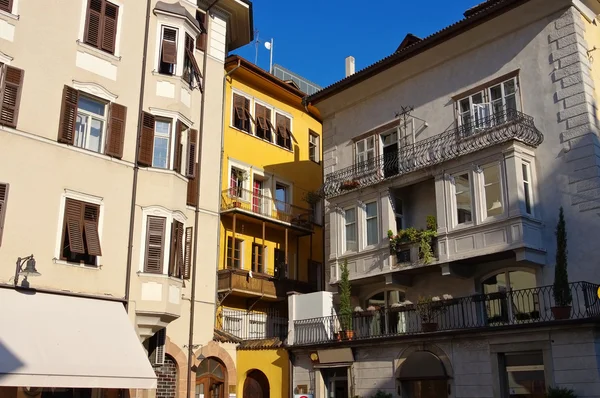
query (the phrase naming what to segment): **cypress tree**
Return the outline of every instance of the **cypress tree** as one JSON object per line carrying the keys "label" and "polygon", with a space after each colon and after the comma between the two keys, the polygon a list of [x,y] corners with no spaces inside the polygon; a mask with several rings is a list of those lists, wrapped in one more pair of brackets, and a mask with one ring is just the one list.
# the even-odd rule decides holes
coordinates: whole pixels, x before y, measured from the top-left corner
{"label": "cypress tree", "polygon": [[562,205],[559,210],[559,219],[557,223],[556,229],[557,249],[556,253],[555,274],[553,292],[556,306],[561,307],[569,306],[572,302],[572,298],[568,278],[567,268],[568,264],[567,258],[568,254],[567,245],[567,235],[563,209]]}

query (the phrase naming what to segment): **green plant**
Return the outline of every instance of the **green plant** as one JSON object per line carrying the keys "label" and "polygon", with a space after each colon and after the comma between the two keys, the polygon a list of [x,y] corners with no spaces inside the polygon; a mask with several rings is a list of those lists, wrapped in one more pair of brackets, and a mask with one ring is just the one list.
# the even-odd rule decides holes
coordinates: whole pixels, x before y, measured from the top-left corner
{"label": "green plant", "polygon": [[567,388],[559,387],[553,388],[555,387],[549,387],[548,390],[546,397],[549,398],[577,398],[577,396],[573,390]]}
{"label": "green plant", "polygon": [[394,396],[390,393],[388,393],[384,391],[380,390],[378,390],[376,394],[371,397],[372,398],[391,398]]}
{"label": "green plant", "polygon": [[349,279],[349,272],[347,263],[347,259],[345,259],[342,265],[341,270],[341,276],[339,285],[340,293],[340,319],[343,331],[347,331],[352,330],[352,318],[351,295],[351,287]]}
{"label": "green plant", "polygon": [[392,230],[388,230],[390,254],[393,254],[397,252],[399,246],[404,243],[410,243],[412,242],[419,243],[420,253],[420,258],[424,264],[429,264],[434,258],[432,245],[433,238],[437,236],[437,224],[435,216],[429,215],[426,221],[427,228],[419,230],[413,227],[400,230],[395,236]]}
{"label": "green plant", "polygon": [[572,301],[572,297],[568,279],[568,275],[567,268],[568,264],[567,257],[568,253],[567,246],[567,237],[566,226],[564,216],[563,207],[561,206],[559,210],[559,218],[556,229],[557,249],[556,255],[555,274],[553,289],[553,294],[556,306],[561,307],[565,307],[570,305]]}
{"label": "green plant", "polygon": [[319,192],[315,191],[307,191],[303,196],[303,200],[308,203],[310,204],[314,204],[319,202],[322,198],[321,194]]}

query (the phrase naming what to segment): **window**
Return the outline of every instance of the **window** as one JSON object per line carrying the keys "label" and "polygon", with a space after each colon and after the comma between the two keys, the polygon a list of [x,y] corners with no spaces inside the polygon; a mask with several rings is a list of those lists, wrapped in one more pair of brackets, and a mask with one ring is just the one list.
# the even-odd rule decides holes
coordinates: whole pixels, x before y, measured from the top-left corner
{"label": "window", "polygon": [[272,133],[274,129],[271,123],[271,109],[268,108],[260,104],[256,103],[255,104],[256,131],[256,136],[265,140],[272,141]]}
{"label": "window", "polygon": [[177,57],[177,49],[178,29],[169,27],[162,26],[162,33],[159,66],[159,73],[169,75],[175,75],[176,71]]}
{"label": "window", "polygon": [[63,221],[63,235],[61,247],[61,260],[89,265],[96,266],[96,256],[102,256],[98,227],[100,208],[98,205],[67,198],[65,202],[65,207]]}
{"label": "window", "polygon": [[292,137],[291,129],[291,119],[281,114],[276,113],[276,125],[277,139],[276,143],[280,146],[291,150],[291,135]]}
{"label": "window", "polygon": [[144,265],[144,272],[150,273],[163,274],[163,264],[165,245],[165,237],[166,217],[147,216],[147,220],[145,260]]}
{"label": "window", "polygon": [[233,94],[233,126],[248,133],[252,132],[250,122],[252,119],[250,112],[250,99],[238,94]]}
{"label": "window", "polygon": [[201,32],[198,36],[196,40],[196,49],[203,51],[205,51],[207,42],[208,30],[208,19],[205,13],[201,12],[197,10],[196,13],[196,18],[201,28]]}
{"label": "window", "polygon": [[522,162],[522,174],[523,184],[524,198],[525,210],[527,214],[533,215],[532,206],[531,171],[530,163],[526,162]]}
{"label": "window", "polygon": [[74,145],[78,147],[96,152],[101,152],[104,136],[104,132],[106,125],[106,104],[89,96],[79,95],[75,132]]}
{"label": "window", "polygon": [[375,245],[379,243],[378,222],[378,211],[377,202],[366,203],[365,209],[366,215],[367,242],[367,246]]}
{"label": "window", "polygon": [[278,211],[285,212],[289,210],[289,187],[286,185],[278,182],[276,184],[275,195],[276,207]]}
{"label": "window", "polygon": [[245,183],[247,179],[247,171],[235,167],[231,167],[230,184],[230,195],[242,198],[246,198]]}
{"label": "window", "polygon": [[0,0],[0,10],[4,11],[8,13],[12,13],[13,1],[14,0]]}
{"label": "window", "polygon": [[242,248],[243,240],[236,238],[235,241],[235,247],[233,250],[233,237],[227,237],[227,268],[231,268],[240,269],[242,268]]}
{"label": "window", "polygon": [[524,352],[506,353],[499,356],[501,364],[501,370],[504,381],[502,384],[505,389],[503,396],[511,398],[531,398],[545,396],[546,391],[545,374],[543,355],[543,351],[531,351],[529,352]]}
{"label": "window", "polygon": [[356,208],[352,208],[344,210],[345,234],[345,251],[357,251],[357,233],[356,212]]}
{"label": "window", "polygon": [[191,36],[186,33],[185,36],[185,45],[184,64],[183,79],[191,85],[193,85],[194,80],[196,81],[199,88],[201,83],[201,73],[198,65],[194,55],[194,40]]}
{"label": "window", "polygon": [[1,247],[6,212],[9,185],[4,183],[0,183],[0,245]]}
{"label": "window", "polygon": [[458,225],[472,222],[472,207],[471,186],[471,182],[469,173],[465,173],[454,176],[454,188],[456,212],[456,222]]}
{"label": "window", "polygon": [[356,142],[356,163],[366,166],[372,162],[374,162],[376,152],[375,143],[375,138],[376,137],[372,136],[365,139]]}
{"label": "window", "polygon": [[483,198],[485,213],[484,218],[494,217],[503,214],[503,205],[501,177],[501,171],[499,163],[483,167],[482,178],[483,190],[484,198]]}
{"label": "window", "polygon": [[177,278],[182,278],[184,269],[184,241],[183,243],[184,235],[184,227],[182,222],[174,220],[171,226],[171,240],[169,264],[168,275]]}
{"label": "window", "polygon": [[169,168],[169,160],[170,144],[169,146],[170,139],[171,125],[172,121],[167,119],[155,119],[154,133],[153,154],[152,167],[165,169]]}
{"label": "window", "polygon": [[[168,276],[184,279],[189,279],[191,267],[192,241],[192,227],[185,228],[183,223],[174,219],[171,224],[170,242],[168,248],[168,265],[167,272]],[[171,218],[155,216],[147,216],[146,223],[146,236],[144,266],[144,272],[149,273],[164,274],[164,267],[166,244],[166,231],[167,223]]]}
{"label": "window", "polygon": [[314,162],[319,163],[320,161],[320,138],[314,131],[310,130],[309,131],[309,159]]}
{"label": "window", "polygon": [[[0,87],[0,125],[3,125],[11,127],[16,127],[20,105],[20,100],[23,84],[24,72],[23,70],[6,65],[0,63],[0,82],[4,83]],[[0,4],[5,4],[1,0]]]}
{"label": "window", "polygon": [[119,7],[105,0],[89,0],[86,19],[84,42],[87,44],[106,52],[114,54],[115,48],[117,29],[117,23]]}
{"label": "window", "polygon": [[104,101],[68,86],[64,86],[63,92],[60,118],[57,141],[117,158],[122,158],[124,145],[127,108],[121,105]]}
{"label": "window", "polygon": [[252,243],[252,253],[251,270],[254,272],[263,272],[264,266],[264,246],[260,245],[256,243]]}

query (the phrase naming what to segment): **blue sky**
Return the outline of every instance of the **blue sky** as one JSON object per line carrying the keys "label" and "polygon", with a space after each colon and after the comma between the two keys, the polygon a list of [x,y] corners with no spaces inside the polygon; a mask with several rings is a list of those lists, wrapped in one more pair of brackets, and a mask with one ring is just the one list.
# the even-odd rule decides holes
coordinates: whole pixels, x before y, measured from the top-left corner
{"label": "blue sky", "polygon": [[[484,0],[431,0],[425,1],[403,0],[373,0],[369,1],[347,0],[253,0],[254,10],[254,27],[261,42],[258,49],[258,65],[268,70],[269,66],[269,53],[262,42],[274,39],[274,62],[283,66],[322,86],[329,85],[344,77],[344,58],[350,55],[356,57],[356,70],[361,69],[392,53],[408,32],[420,37],[424,37],[461,19],[465,10]],[[233,52],[254,62],[256,53],[254,42]],[[365,4],[373,6],[366,9]]]}

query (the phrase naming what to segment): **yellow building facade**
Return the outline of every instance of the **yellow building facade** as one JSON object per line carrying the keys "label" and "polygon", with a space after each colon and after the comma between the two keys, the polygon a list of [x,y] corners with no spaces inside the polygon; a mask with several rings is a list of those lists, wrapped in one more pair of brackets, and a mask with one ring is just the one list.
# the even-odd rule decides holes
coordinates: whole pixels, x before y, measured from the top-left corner
{"label": "yellow building facade", "polygon": [[217,310],[216,327],[231,339],[226,342],[238,344],[236,354],[237,396],[264,396],[260,392],[269,391],[271,397],[287,396],[289,387],[289,359],[283,346],[288,332],[287,297],[290,292],[307,293],[323,289],[323,217],[322,200],[318,192],[322,185],[321,138],[322,129],[318,110],[302,104],[303,93],[293,83],[282,81],[239,56],[230,56],[225,63],[225,100],[221,177],[221,204]]}

